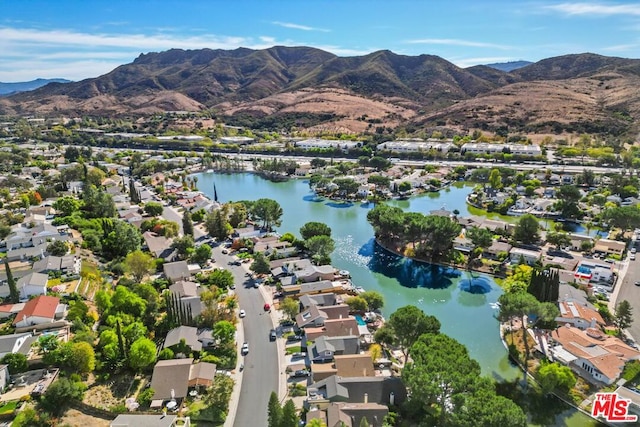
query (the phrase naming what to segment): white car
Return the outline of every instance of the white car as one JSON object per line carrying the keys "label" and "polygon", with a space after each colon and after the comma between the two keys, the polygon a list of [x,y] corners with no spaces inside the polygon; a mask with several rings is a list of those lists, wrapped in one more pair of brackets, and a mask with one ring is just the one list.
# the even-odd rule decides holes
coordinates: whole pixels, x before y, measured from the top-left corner
{"label": "white car", "polygon": [[244,342],[241,349],[241,353],[243,356],[248,354],[249,350],[249,347],[247,342]]}
{"label": "white car", "polygon": [[244,309],[241,309],[239,312],[239,316],[240,318],[244,318],[246,315],[246,313]]}

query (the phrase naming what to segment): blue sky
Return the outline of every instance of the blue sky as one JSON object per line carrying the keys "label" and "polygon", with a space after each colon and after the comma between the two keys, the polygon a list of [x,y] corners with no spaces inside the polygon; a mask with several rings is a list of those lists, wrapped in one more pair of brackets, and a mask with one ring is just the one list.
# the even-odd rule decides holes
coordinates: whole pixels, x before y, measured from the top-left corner
{"label": "blue sky", "polygon": [[207,48],[233,49],[241,46],[258,49],[277,45],[317,47],[341,55],[361,55],[385,48],[406,55],[435,54],[463,67],[479,64],[523,59],[534,61],[563,54],[589,52],[612,56],[640,58],[640,1],[611,1],[587,2],[492,0],[332,0],[207,0],[109,0],[0,0],[0,81],[7,82],[59,77],[75,80],[98,76],[134,59],[141,53],[162,51],[172,48],[194,49]]}

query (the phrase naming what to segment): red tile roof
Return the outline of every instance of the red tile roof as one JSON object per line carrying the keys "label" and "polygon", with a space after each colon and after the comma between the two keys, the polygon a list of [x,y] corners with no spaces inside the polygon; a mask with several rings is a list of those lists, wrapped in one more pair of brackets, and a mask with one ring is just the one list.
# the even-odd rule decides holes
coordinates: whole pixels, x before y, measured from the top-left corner
{"label": "red tile roof", "polygon": [[38,317],[49,318],[53,319],[55,316],[56,309],[61,299],[50,296],[41,295],[27,302],[22,310],[17,315],[14,321],[15,324],[21,321],[25,318],[37,316]]}

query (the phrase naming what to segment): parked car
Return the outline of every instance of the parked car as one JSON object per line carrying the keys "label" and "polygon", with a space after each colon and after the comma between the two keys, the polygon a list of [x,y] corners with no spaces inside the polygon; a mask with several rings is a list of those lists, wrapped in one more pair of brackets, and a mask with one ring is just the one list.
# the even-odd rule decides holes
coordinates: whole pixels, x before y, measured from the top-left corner
{"label": "parked car", "polygon": [[269,335],[270,341],[275,341],[277,338],[277,334],[275,330],[276,329],[271,329]]}
{"label": "parked car", "polygon": [[292,342],[298,341],[302,341],[303,337],[302,335],[294,335],[296,334],[287,336],[287,341]]}
{"label": "parked car", "polygon": [[629,260],[633,260],[632,261],[636,259],[636,254],[632,253],[631,253],[629,258],[631,259]]}
{"label": "parked car", "polygon": [[241,309],[239,312],[239,316],[240,318],[244,318],[246,315],[246,313],[244,309]]}
{"label": "parked car", "polygon": [[296,352],[291,355],[292,357],[292,359],[302,358],[306,357],[306,352]]}
{"label": "parked car", "polygon": [[230,252],[226,249],[222,249],[222,253],[226,255],[227,254]]}
{"label": "parked car", "polygon": [[249,350],[249,347],[247,342],[244,342],[241,349],[241,353],[243,356],[248,354]]}
{"label": "parked car", "polygon": [[269,311],[271,309],[270,304],[266,303],[265,303],[263,307],[264,312],[265,311]]}
{"label": "parked car", "polygon": [[305,370],[296,370],[290,374],[290,377],[294,378],[307,377],[311,375],[311,374],[309,371]]}

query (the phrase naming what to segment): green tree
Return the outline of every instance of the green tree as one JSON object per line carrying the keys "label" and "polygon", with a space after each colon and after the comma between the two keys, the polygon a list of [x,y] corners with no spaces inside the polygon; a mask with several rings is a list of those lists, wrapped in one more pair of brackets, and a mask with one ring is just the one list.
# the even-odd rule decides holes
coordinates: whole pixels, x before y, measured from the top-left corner
{"label": "green tree", "polygon": [[313,418],[307,422],[306,427],[327,427],[326,423],[321,419],[319,418]]}
{"label": "green tree", "polygon": [[280,304],[280,308],[283,312],[290,319],[294,319],[300,310],[299,302],[295,298],[285,297]]}
{"label": "green tree", "polygon": [[477,387],[472,393],[456,396],[456,406],[451,416],[450,425],[458,427],[494,427],[499,426],[524,427],[528,426],[526,414],[514,401],[502,396],[496,395],[493,385],[483,380],[484,384]]}
{"label": "green tree", "polygon": [[104,230],[105,236],[102,242],[102,250],[104,257],[110,260],[116,258],[123,257],[130,253],[140,249],[142,240],[142,237],[139,230],[133,225],[122,221],[117,220],[113,222],[113,227],[109,226]]}
{"label": "green tree", "polygon": [[72,345],[70,358],[67,362],[74,371],[81,374],[89,373],[95,369],[95,354],[92,345],[86,342],[77,342]]}
{"label": "green tree", "polygon": [[84,185],[82,196],[83,203],[82,207],[85,213],[86,218],[111,218],[116,216],[117,209],[111,195],[103,191],[98,189],[93,185]]}
{"label": "green tree", "polygon": [[280,226],[283,212],[282,208],[277,201],[265,198],[262,198],[255,201],[252,207],[251,214],[257,220],[263,222],[262,228],[270,230],[274,227]]}
{"label": "green tree", "polygon": [[546,236],[546,241],[550,244],[555,245],[557,249],[564,247],[571,246],[571,240],[570,236],[566,233],[558,232],[548,232]]}
{"label": "green tree", "polygon": [[217,425],[223,423],[227,416],[229,401],[233,390],[234,382],[231,378],[225,375],[217,375],[214,379],[212,386],[208,388],[204,401],[206,408],[201,412],[201,416]]}
{"label": "green tree", "polygon": [[234,281],[234,277],[232,273],[228,270],[222,270],[218,269],[210,272],[201,282],[209,286],[214,286],[220,289],[228,289],[233,285]]}
{"label": "green tree", "polygon": [[246,222],[248,214],[246,205],[243,203],[229,203],[224,206],[227,214],[229,224],[234,228],[238,227],[241,224]]}
{"label": "green tree", "polygon": [[400,308],[391,315],[388,322],[379,330],[387,329],[393,337],[394,343],[400,347],[403,353],[405,362],[408,359],[412,346],[422,334],[438,334],[440,329],[440,323],[437,318],[430,315],[426,315],[422,310],[412,305],[408,305]]}
{"label": "green tree", "polygon": [[489,175],[488,181],[490,186],[494,189],[498,189],[502,188],[502,176],[499,169],[495,168],[493,169],[492,169]]}
{"label": "green tree", "polygon": [[145,276],[151,272],[155,265],[151,255],[140,250],[138,250],[128,253],[124,261],[126,271],[131,274],[136,282],[140,282]]}
{"label": "green tree", "polygon": [[311,257],[317,265],[330,264],[331,260],[330,256],[335,248],[335,243],[333,239],[326,235],[318,235],[312,237],[305,241],[305,247],[309,250]]}
{"label": "green tree", "polygon": [[148,408],[150,405],[152,401],[155,391],[153,388],[145,388],[144,390],[139,393],[136,399],[136,402],[143,408]]}
{"label": "green tree", "polygon": [[11,375],[15,375],[24,372],[28,370],[28,363],[27,358],[24,354],[18,353],[8,353],[1,359],[1,363],[8,365],[9,372]]}
{"label": "green tree", "polygon": [[407,387],[411,392],[411,402],[421,406],[424,413],[435,415],[432,423],[445,426],[454,409],[450,405],[455,401],[457,396],[473,392],[481,372],[479,364],[470,358],[466,348],[454,339],[442,334],[424,334],[412,344],[411,353],[412,361],[405,366],[402,373],[402,377]]}
{"label": "green tree", "polygon": [[288,399],[284,405],[282,411],[282,421],[280,425],[282,427],[298,427],[300,420],[297,414],[297,411],[292,399]]}
{"label": "green tree", "polygon": [[536,217],[530,214],[526,214],[521,216],[518,221],[514,230],[514,239],[525,244],[532,244],[538,241],[539,235],[539,230],[540,226]]}
{"label": "green tree", "polygon": [[62,240],[55,240],[47,245],[46,250],[48,254],[59,257],[65,256],[69,250],[69,248],[66,242]]}
{"label": "green tree", "polygon": [[360,296],[353,296],[346,299],[345,302],[349,307],[350,311],[357,312],[363,312],[367,311],[368,305],[366,300]]}
{"label": "green tree", "polygon": [[222,214],[221,210],[211,210],[205,217],[204,222],[204,226],[210,236],[220,241],[224,241],[229,235],[231,231],[231,225],[227,221]]}
{"label": "green tree", "polygon": [[331,228],[325,224],[320,222],[306,222],[300,229],[300,233],[303,239],[307,240],[315,236],[323,235],[326,236],[331,236]]}
{"label": "green tree", "polygon": [[563,185],[558,189],[556,197],[559,199],[558,206],[561,212],[562,217],[568,219],[575,218],[581,215],[581,211],[578,205],[578,203],[581,198],[580,190],[576,186],[570,185]]}
{"label": "green tree", "polygon": [[545,363],[538,369],[537,376],[538,381],[544,394],[557,390],[566,393],[574,387],[576,383],[576,379],[573,373],[569,367],[563,366],[556,363]]}
{"label": "green tree", "polygon": [[156,360],[156,346],[149,338],[140,338],[131,345],[129,352],[129,366],[136,371],[142,370],[153,364]]}
{"label": "green tree", "polygon": [[60,344],[57,335],[41,335],[38,339],[37,346],[42,354],[46,354],[57,349]]}
{"label": "green tree", "polygon": [[279,401],[278,396],[275,392],[271,392],[268,404],[268,427],[280,427],[282,422],[282,408]]}
{"label": "green tree", "polygon": [[616,311],[614,319],[615,324],[620,331],[629,327],[630,327],[633,322],[632,307],[628,300],[622,300],[616,307]]}
{"label": "green tree", "polygon": [[149,215],[153,217],[160,216],[162,215],[164,208],[162,204],[158,202],[147,202],[144,207],[144,211]]}
{"label": "green tree", "polygon": [[211,247],[207,244],[203,244],[197,247],[196,247],[194,252],[192,256],[192,260],[202,266],[206,265],[209,260],[211,259],[212,251]]}
{"label": "green tree", "polygon": [[184,235],[188,235],[193,237],[194,233],[194,228],[193,223],[190,212],[186,209],[185,211],[182,218],[183,232]]}
{"label": "green tree", "polygon": [[12,274],[7,256],[4,258],[5,272],[7,278],[7,282],[9,289],[9,295],[8,302],[15,303],[19,303],[19,293],[16,282]]}
{"label": "green tree", "polygon": [[619,207],[613,207],[605,210],[602,215],[604,221],[608,222],[609,226],[622,229],[623,230],[632,230],[636,228],[640,228],[640,209],[636,206],[623,206]]}
{"label": "green tree", "polygon": [[235,326],[231,322],[224,320],[220,320],[213,325],[213,330],[212,334],[213,338],[223,345],[230,343],[232,343],[235,338],[235,334],[236,330]]}
{"label": "green tree", "polygon": [[171,246],[172,248],[176,249],[179,258],[183,260],[187,259],[191,257],[195,251],[195,247],[193,237],[189,235],[184,235],[183,237],[175,238]]}
{"label": "green tree", "polygon": [[411,183],[407,181],[402,181],[398,186],[398,191],[402,193],[404,193],[408,192],[412,189],[412,185]]}
{"label": "green tree", "polygon": [[40,403],[43,409],[54,415],[61,415],[67,408],[71,400],[81,400],[83,394],[86,389],[86,385],[78,382],[74,382],[66,378],[60,378],[49,386],[42,398]]}
{"label": "green tree", "polygon": [[[509,321],[514,317],[518,318],[522,325],[527,325],[527,327],[534,327],[536,322],[550,322],[554,319],[559,316],[559,310],[554,303],[542,303],[537,300],[535,296],[527,292],[514,292],[502,294],[499,298],[500,307],[499,320],[503,322]],[[523,329],[523,340],[525,352],[524,367],[524,375],[525,381],[527,381],[528,367],[528,362],[530,355],[529,340],[525,338],[529,335]]]}
{"label": "green tree", "polygon": [[271,271],[269,263],[263,253],[259,252],[254,254],[254,259],[250,267],[250,270],[257,274],[269,274]]}
{"label": "green tree", "polygon": [[374,291],[366,291],[358,295],[362,298],[367,302],[368,308],[370,311],[374,311],[379,310],[384,306],[384,298],[380,292]]}
{"label": "green tree", "polygon": [[493,235],[491,231],[485,228],[476,227],[472,227],[467,230],[466,237],[469,238],[476,247],[487,248],[491,246],[493,242]]}

